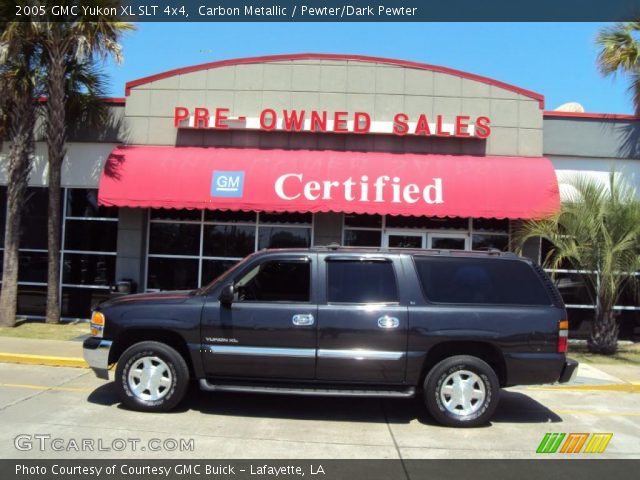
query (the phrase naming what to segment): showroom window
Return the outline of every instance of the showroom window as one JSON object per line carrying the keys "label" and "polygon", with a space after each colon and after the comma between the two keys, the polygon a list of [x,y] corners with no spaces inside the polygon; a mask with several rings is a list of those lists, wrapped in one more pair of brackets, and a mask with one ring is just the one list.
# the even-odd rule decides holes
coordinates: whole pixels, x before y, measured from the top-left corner
{"label": "showroom window", "polygon": [[[118,217],[117,208],[97,207],[97,189],[62,189],[61,216],[63,221],[61,231],[61,315],[63,319],[89,318],[91,310],[97,303],[109,297],[109,285],[114,283]],[[18,315],[44,319],[46,312],[47,270],[47,214],[48,192],[47,188],[31,187],[27,190],[19,256],[18,293]],[[0,252],[3,246],[6,209],[6,187],[1,187],[0,219],[1,235]]]}
{"label": "showroom window", "polygon": [[383,215],[366,215],[344,214],[343,235],[343,240],[342,244],[346,246],[365,246],[378,247],[382,245]]}
{"label": "showroom window", "polygon": [[[47,214],[48,192],[46,188],[31,187],[27,189],[22,219],[21,239],[19,253],[17,315],[44,318],[46,310],[47,272]],[[6,200],[7,188],[3,185],[0,205],[1,217],[0,249],[2,249],[1,261],[4,257],[4,239],[6,215]],[[0,262],[0,271],[3,266]]]}
{"label": "showroom window", "polygon": [[[551,277],[563,298],[566,308],[571,311],[572,315],[576,316],[575,311],[586,310],[594,310],[596,306],[596,297],[593,285],[599,281],[598,272],[577,270],[568,262],[564,262],[556,269],[544,269]],[[637,295],[633,291],[632,285],[626,285],[623,290],[614,308],[617,312],[628,311],[640,311]],[[540,246],[538,263],[542,264],[552,248],[552,244],[546,240],[540,240]],[[636,276],[640,276],[640,272],[636,272]]]}
{"label": "showroom window", "polygon": [[146,290],[192,289],[207,284],[247,255],[264,248],[311,247],[313,215],[297,213],[267,213],[245,212],[154,209],[149,214]]}
{"label": "showroom window", "polygon": [[509,251],[509,220],[505,219],[472,219],[471,224],[472,250],[476,250],[494,248],[503,251]]}
{"label": "showroom window", "polygon": [[383,245],[383,233],[391,231],[410,231],[433,232],[435,237],[440,232],[446,232],[456,234],[465,234],[470,237],[469,248],[475,250],[494,248],[504,251],[509,251],[509,220],[488,219],[449,218],[402,216],[380,215],[367,215],[345,214],[343,226],[343,245],[350,246],[362,246],[379,247]]}
{"label": "showroom window", "polygon": [[115,281],[115,269],[117,246],[118,222],[118,208],[98,206],[96,189],[87,189],[67,188],[66,193],[66,201],[64,205],[64,215],[61,272],[62,293],[61,298],[61,313],[63,317],[74,318],[89,318],[91,309],[98,303],[109,298],[110,287]]}

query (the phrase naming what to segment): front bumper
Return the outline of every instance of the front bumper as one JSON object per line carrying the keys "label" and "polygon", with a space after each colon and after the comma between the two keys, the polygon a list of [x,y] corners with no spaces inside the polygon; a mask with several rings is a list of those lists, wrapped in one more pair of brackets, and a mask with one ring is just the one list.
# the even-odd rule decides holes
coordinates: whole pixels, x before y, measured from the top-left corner
{"label": "front bumper", "polygon": [[85,360],[98,378],[108,380],[109,358],[109,354],[112,343],[112,341],[93,337],[88,337],[83,344],[83,355]]}
{"label": "front bumper", "polygon": [[572,359],[568,358],[566,359],[561,375],[558,381],[560,383],[566,383],[574,380],[577,374],[578,362]]}

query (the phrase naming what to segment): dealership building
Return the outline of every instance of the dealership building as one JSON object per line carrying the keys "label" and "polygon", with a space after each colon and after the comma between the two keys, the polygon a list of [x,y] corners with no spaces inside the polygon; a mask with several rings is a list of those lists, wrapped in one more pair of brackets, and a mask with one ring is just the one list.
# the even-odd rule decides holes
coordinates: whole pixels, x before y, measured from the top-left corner
{"label": "dealership building", "polygon": [[[447,249],[509,249],[511,236],[521,221],[555,213],[565,192],[561,181],[580,172],[605,179],[613,167],[640,188],[640,122],[633,116],[546,111],[543,95],[493,79],[438,66],[407,61],[351,55],[297,54],[220,61],[163,72],[127,83],[124,98],[107,99],[114,116],[110,125],[100,129],[73,128],[63,168],[61,306],[64,319],[88,318],[92,306],[110,296],[110,285],[130,279],[140,291],[192,288],[206,284],[247,254],[263,248],[339,245]],[[20,253],[18,314],[31,317],[44,317],[46,300],[46,144],[38,141]],[[569,309],[572,328],[583,331],[594,306],[578,271],[558,270],[555,277]],[[624,294],[618,306],[624,337],[640,333],[640,308],[632,295]],[[0,227],[4,235],[7,142],[3,144],[0,178]],[[525,254],[539,262],[549,246],[533,240],[526,245]]]}

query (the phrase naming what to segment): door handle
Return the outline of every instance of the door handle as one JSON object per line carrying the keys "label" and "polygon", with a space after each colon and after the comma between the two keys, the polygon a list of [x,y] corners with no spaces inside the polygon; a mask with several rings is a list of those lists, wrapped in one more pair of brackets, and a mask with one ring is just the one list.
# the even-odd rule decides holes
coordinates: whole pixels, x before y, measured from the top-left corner
{"label": "door handle", "polygon": [[310,326],[314,324],[314,316],[311,314],[297,314],[292,317],[292,322],[294,325],[301,326]]}
{"label": "door handle", "polygon": [[388,329],[396,328],[399,326],[400,322],[398,318],[386,315],[385,316],[379,317],[377,322],[379,327],[381,328]]}

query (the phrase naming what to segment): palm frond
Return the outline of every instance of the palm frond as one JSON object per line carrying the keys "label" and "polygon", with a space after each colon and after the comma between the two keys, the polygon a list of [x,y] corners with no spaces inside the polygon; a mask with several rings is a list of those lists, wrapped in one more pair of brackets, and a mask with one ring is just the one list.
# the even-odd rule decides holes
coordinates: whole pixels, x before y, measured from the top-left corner
{"label": "palm frond", "polygon": [[596,40],[600,48],[597,59],[597,64],[600,71],[604,76],[614,76],[619,73],[629,76],[629,85],[628,90],[633,102],[635,112],[640,115],[640,42],[637,37],[640,33],[640,22],[625,22],[601,30]]}
{"label": "palm frond", "polygon": [[636,69],[640,55],[640,45],[634,35],[640,30],[638,22],[626,22],[602,29],[598,35],[596,41],[600,48],[597,59],[598,65],[601,72],[605,76],[613,74],[617,72],[630,72]]}
{"label": "palm frond", "polygon": [[563,201],[560,212],[550,218],[523,223],[515,234],[514,242],[519,252],[523,250],[524,242],[533,237],[541,237],[550,243],[551,247],[542,262],[545,267],[554,269],[567,263],[577,270],[599,273],[596,275],[584,275],[585,281],[606,309],[612,307],[618,299],[624,285],[631,285],[637,288],[638,279],[634,272],[640,270],[640,202],[635,195],[635,191],[622,174],[611,171],[606,181],[584,175],[576,175],[569,178],[560,178],[561,182],[571,187],[569,196]]}
{"label": "palm frond", "polygon": [[67,75],[67,84],[66,89],[68,96],[65,115],[69,125],[69,134],[73,136],[88,129],[103,127],[110,122],[110,110],[103,100],[107,90],[106,77],[101,67],[90,61],[78,62],[74,59],[70,58],[66,67]]}

